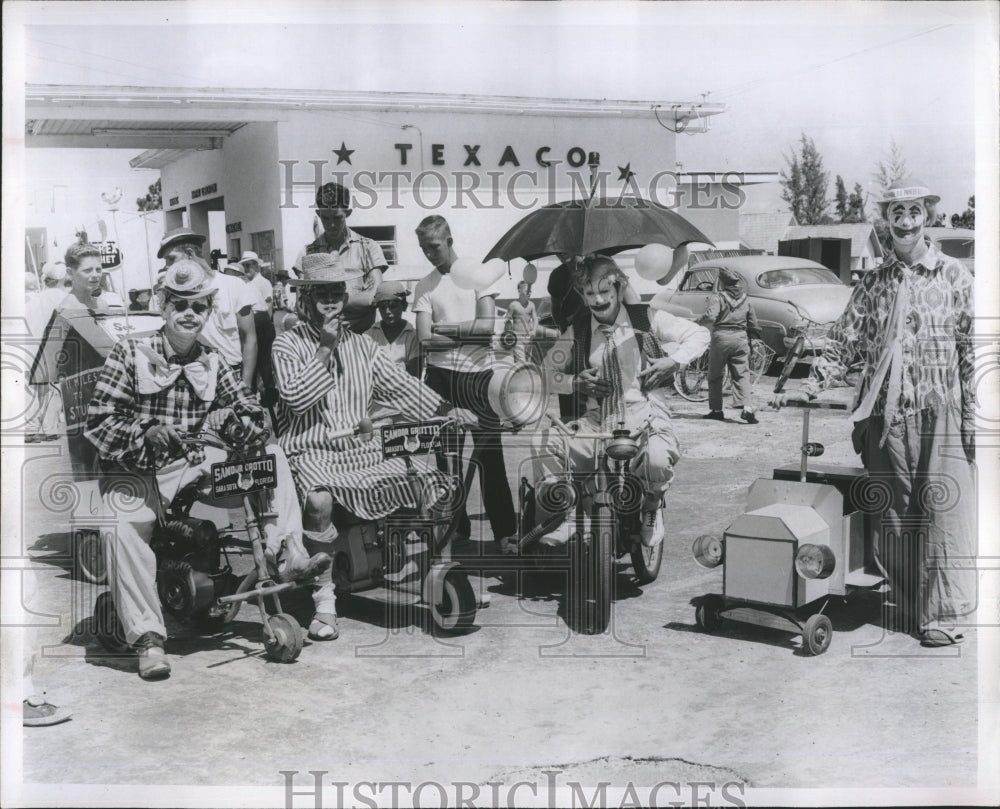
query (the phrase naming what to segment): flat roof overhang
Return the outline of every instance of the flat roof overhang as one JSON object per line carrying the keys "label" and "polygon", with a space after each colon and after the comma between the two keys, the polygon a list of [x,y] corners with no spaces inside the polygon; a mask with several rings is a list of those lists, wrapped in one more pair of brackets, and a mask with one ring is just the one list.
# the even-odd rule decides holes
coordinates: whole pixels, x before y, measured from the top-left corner
{"label": "flat roof overhang", "polygon": [[710,117],[726,111],[724,103],[540,98],[505,96],[300,90],[193,88],[28,84],[26,88],[26,146],[62,148],[137,148],[159,150],[220,148],[224,139],[246,123],[282,120],[291,111],[446,112],[477,114],[530,115],[599,118],[642,118],[656,115],[679,131],[697,132],[707,130]]}

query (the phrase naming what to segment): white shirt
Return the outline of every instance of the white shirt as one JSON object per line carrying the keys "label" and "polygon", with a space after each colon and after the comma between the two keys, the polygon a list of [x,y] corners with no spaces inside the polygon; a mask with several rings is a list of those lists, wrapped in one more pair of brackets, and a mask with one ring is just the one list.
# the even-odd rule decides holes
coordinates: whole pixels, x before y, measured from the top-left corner
{"label": "white shirt", "polygon": [[[664,311],[650,311],[650,330],[665,354],[683,366],[698,357],[708,348],[711,333],[702,326]],[[637,375],[646,362],[623,304],[614,324],[612,336],[617,351],[623,384],[625,404],[644,401],[648,396],[641,391],[641,380]],[[574,328],[570,326],[550,349],[543,361],[543,372],[553,393],[567,394],[573,391],[573,377],[571,373],[573,358]],[[592,315],[591,326],[590,354],[588,360],[589,367],[600,370],[607,341],[596,320]],[[588,403],[588,409],[599,407],[599,402],[592,398]],[[658,394],[657,389],[648,394]]]}
{"label": "white shirt", "polygon": [[[429,313],[433,324],[444,323],[460,323],[475,320],[478,301],[483,298],[496,296],[497,292],[486,290],[468,290],[455,285],[449,273],[442,274],[436,269],[419,281],[415,289],[412,311],[416,314]],[[491,344],[469,344],[427,353],[427,364],[440,368],[468,373],[489,370],[493,360]]]}
{"label": "white shirt", "polygon": [[256,292],[260,299],[254,302],[253,310],[257,312],[269,312],[269,304],[273,296],[273,285],[261,274],[259,273],[247,282]]}
{"label": "white shirt", "polygon": [[222,356],[227,365],[233,366],[242,364],[242,347],[237,319],[237,313],[247,307],[252,308],[257,298],[256,290],[243,279],[215,272],[213,282],[217,289],[214,299],[214,308],[199,337],[200,342],[216,349]]}

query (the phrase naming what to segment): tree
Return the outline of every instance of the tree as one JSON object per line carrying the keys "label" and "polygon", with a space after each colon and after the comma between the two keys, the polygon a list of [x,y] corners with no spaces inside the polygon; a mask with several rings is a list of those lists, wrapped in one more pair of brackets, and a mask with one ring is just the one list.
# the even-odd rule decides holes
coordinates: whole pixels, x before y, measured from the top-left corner
{"label": "tree", "polygon": [[836,177],[835,186],[836,212],[840,222],[847,222],[849,215],[849,199],[845,184],[842,176],[838,174]]}
{"label": "tree", "polygon": [[968,199],[968,207],[966,211],[960,215],[954,213],[951,218],[951,226],[954,228],[964,228],[975,229],[975,194]]}
{"label": "tree", "polygon": [[861,184],[856,182],[848,200],[848,221],[856,223],[860,223],[866,221],[864,193]]}
{"label": "tree", "polygon": [[137,198],[136,202],[138,211],[150,211],[162,209],[161,185],[161,179],[157,179],[155,183],[150,185],[148,192],[145,196]]}
{"label": "tree", "polygon": [[884,193],[894,183],[901,181],[906,178],[907,174],[906,162],[898,145],[892,137],[890,144],[890,150],[887,161],[881,159],[876,165],[876,171],[873,176],[877,183],[880,191]]}
{"label": "tree", "polygon": [[800,154],[785,158],[789,167],[789,173],[781,172],[782,197],[799,223],[805,225],[820,224],[830,220],[826,214],[829,204],[827,197],[828,173],[823,170],[822,158],[811,139],[802,133],[800,140]]}

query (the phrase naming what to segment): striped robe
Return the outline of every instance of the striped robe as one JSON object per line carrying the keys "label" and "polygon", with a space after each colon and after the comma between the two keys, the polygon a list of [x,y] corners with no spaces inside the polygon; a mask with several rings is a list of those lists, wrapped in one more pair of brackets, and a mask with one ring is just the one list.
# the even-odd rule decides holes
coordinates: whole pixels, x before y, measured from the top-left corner
{"label": "striped robe", "polygon": [[[301,500],[314,488],[329,489],[335,500],[352,513],[364,519],[377,519],[403,507],[419,507],[416,494],[407,479],[404,459],[383,460],[378,434],[368,443],[356,437],[331,440],[328,433],[356,427],[360,420],[367,417],[373,404],[382,404],[420,421],[436,416],[443,399],[397,364],[370,337],[345,330],[333,359],[324,365],[315,356],[319,343],[319,330],[304,322],[276,338],[272,353],[276,381],[280,396],[277,412],[281,433],[279,442],[287,455]],[[413,465],[420,470],[421,488],[434,487],[435,491],[423,501],[430,504],[448,492],[446,477],[417,457]]]}

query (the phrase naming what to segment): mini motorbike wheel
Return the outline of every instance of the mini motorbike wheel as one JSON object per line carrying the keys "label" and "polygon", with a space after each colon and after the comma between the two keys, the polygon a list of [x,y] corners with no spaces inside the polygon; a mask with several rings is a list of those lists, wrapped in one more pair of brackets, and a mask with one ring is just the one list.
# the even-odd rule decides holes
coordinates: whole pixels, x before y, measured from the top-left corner
{"label": "mini motorbike wheel", "polygon": [[833,633],[832,623],[826,615],[816,614],[808,618],[802,631],[803,645],[813,656],[823,654],[829,647]]}
{"label": "mini motorbike wheel", "polygon": [[438,630],[448,633],[462,632],[472,626],[477,612],[477,602],[473,588],[464,571],[453,569],[446,572],[442,585],[440,602],[431,604],[431,614],[434,625]]}
{"label": "mini motorbike wheel", "polygon": [[285,613],[279,613],[268,618],[268,625],[275,636],[271,638],[264,630],[264,638],[265,652],[270,659],[276,662],[289,663],[298,658],[303,646],[303,634],[301,626],[292,616]]}
{"label": "mini motorbike wheel", "polygon": [[77,571],[84,580],[95,584],[104,584],[107,580],[107,565],[103,540],[98,531],[94,530],[84,530],[77,533],[74,550]]}
{"label": "mini motorbike wheel", "polygon": [[662,562],[663,554],[663,540],[652,547],[647,547],[640,542],[633,544],[630,554],[635,576],[639,584],[649,584],[657,579]]}
{"label": "mini motorbike wheel", "polygon": [[[254,589],[258,580],[258,574],[256,569],[252,569],[240,582],[234,594],[242,594]],[[245,601],[235,601],[230,603],[227,610],[221,619],[221,624],[227,624],[234,620]]]}
{"label": "mini motorbike wheel", "polygon": [[724,623],[721,612],[726,604],[721,596],[714,594],[703,596],[696,608],[696,625],[705,632],[714,632],[720,629]]}
{"label": "mini motorbike wheel", "polygon": [[588,548],[583,542],[576,541],[571,549],[570,607],[578,630],[584,634],[601,634],[606,630],[610,622],[613,580],[614,534],[614,524],[608,507],[597,507],[592,522],[593,536]]}
{"label": "mini motorbike wheel", "polygon": [[100,594],[96,600],[93,617],[93,629],[98,640],[105,650],[113,654],[125,654],[131,652],[131,647],[125,639],[125,633],[116,609],[111,593],[106,591]]}
{"label": "mini motorbike wheel", "polygon": [[706,401],[708,397],[708,350],[702,356],[694,360],[685,367],[677,369],[674,374],[674,387],[678,394],[689,401],[698,402]]}

